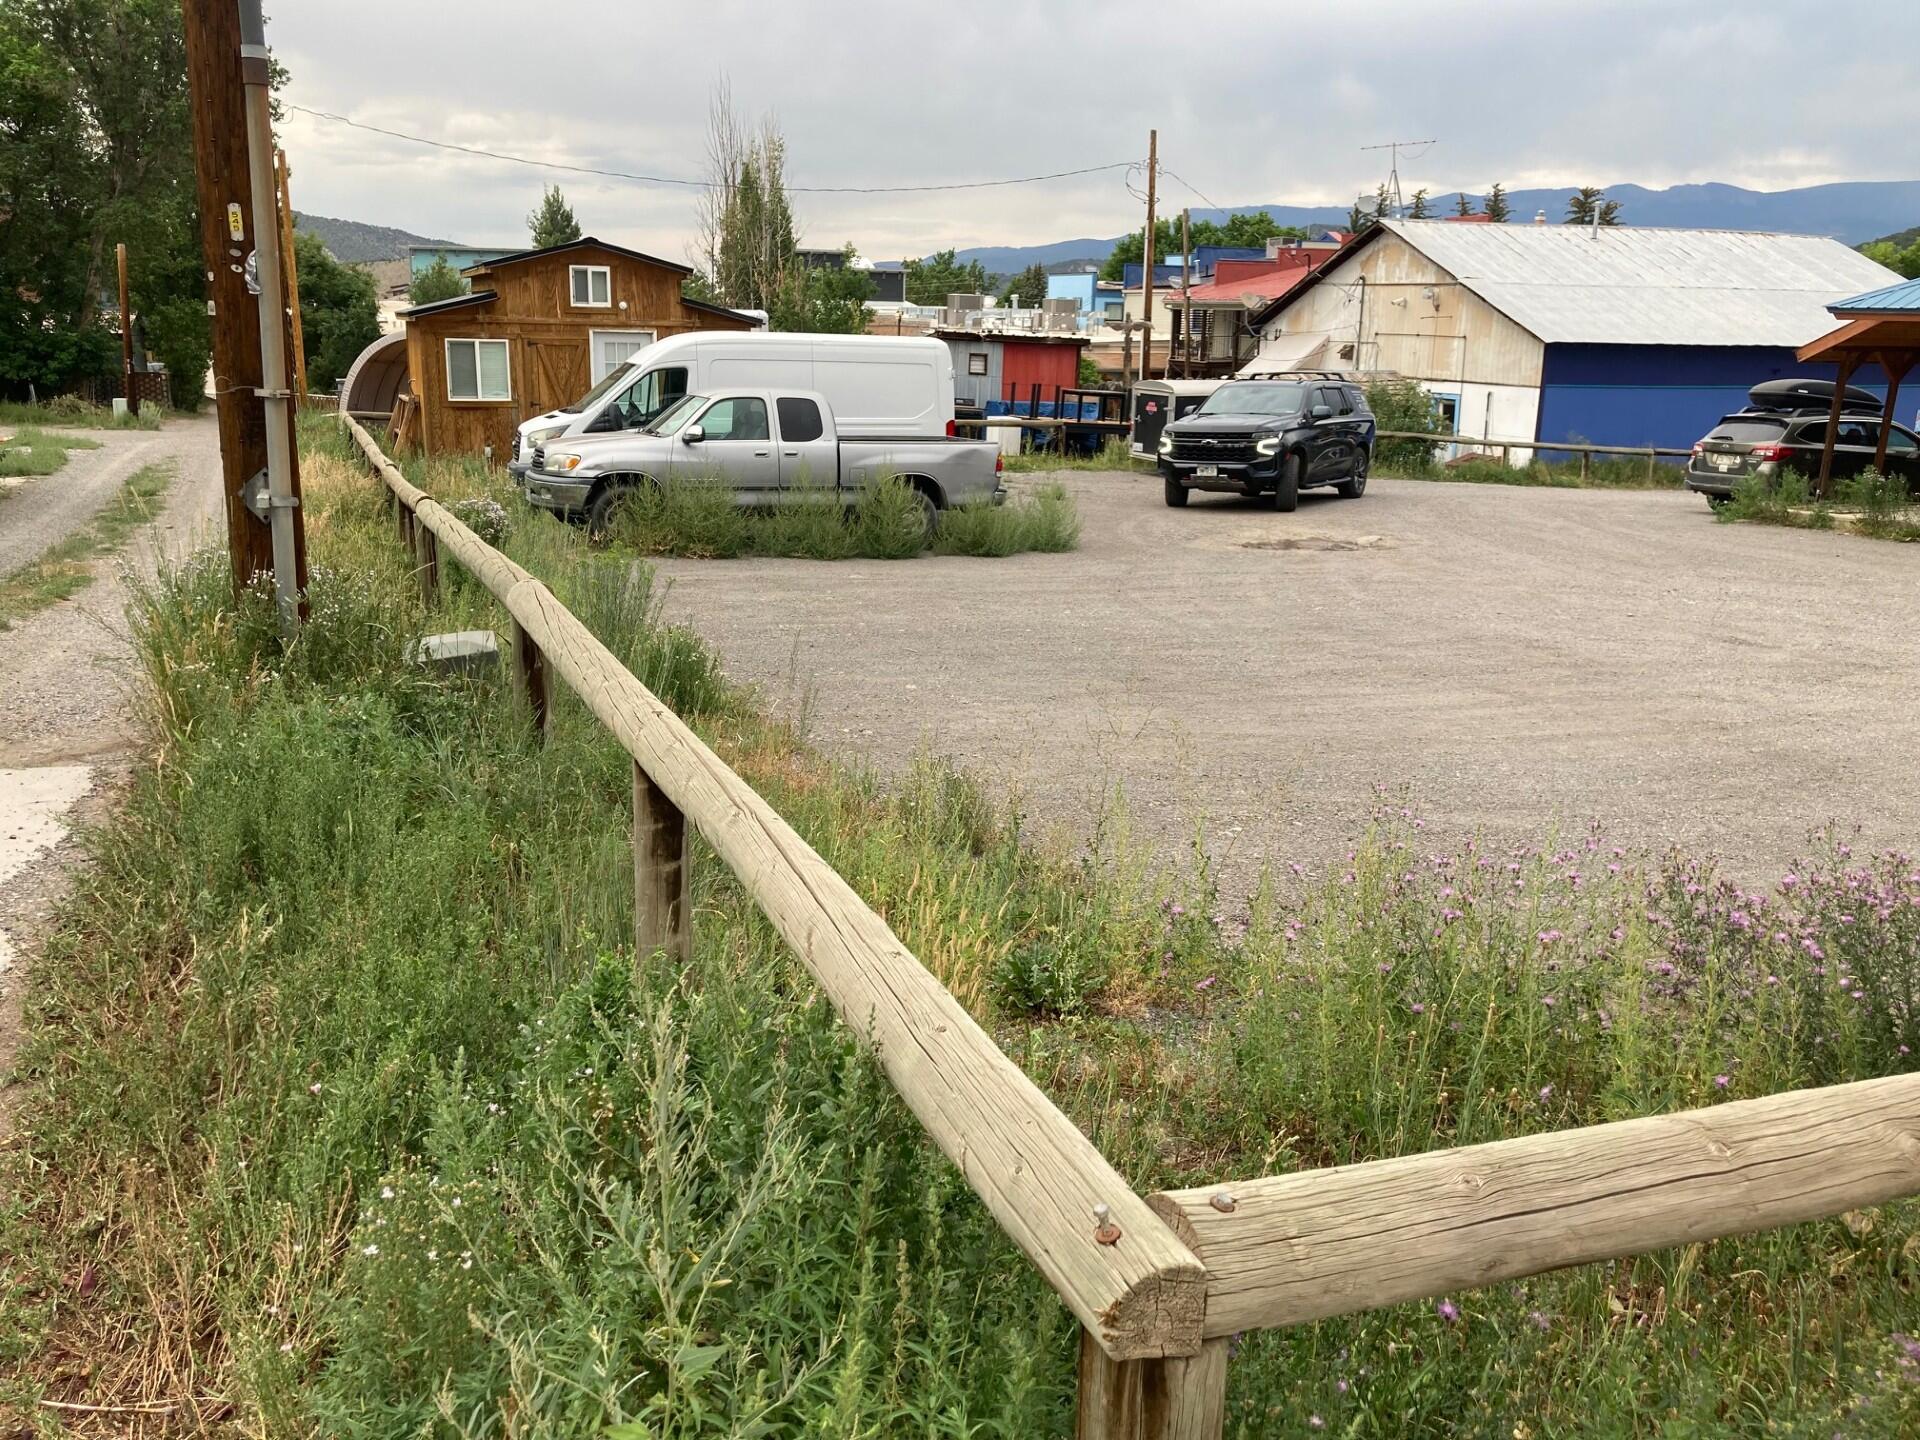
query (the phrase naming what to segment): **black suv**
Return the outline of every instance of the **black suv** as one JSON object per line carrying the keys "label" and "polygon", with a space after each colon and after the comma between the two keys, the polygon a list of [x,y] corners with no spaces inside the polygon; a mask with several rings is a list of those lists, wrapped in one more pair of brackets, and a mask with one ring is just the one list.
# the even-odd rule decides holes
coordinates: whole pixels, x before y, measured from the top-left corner
{"label": "black suv", "polygon": [[1196,411],[1165,426],[1159,442],[1159,462],[1168,506],[1185,506],[1192,489],[1271,496],[1275,510],[1294,511],[1301,488],[1335,486],[1344,498],[1359,498],[1366,487],[1376,426],[1362,388],[1332,374],[1236,381],[1222,385]]}
{"label": "black suv", "polygon": [[[1832,407],[1833,383],[1821,381],[1773,381],[1752,388],[1749,407],[1726,417],[1693,448],[1686,472],[1686,486],[1718,506],[1730,499],[1739,483],[1751,475],[1768,481],[1792,468],[1811,478],[1819,473]],[[1872,392],[1850,387],[1841,399],[1842,412],[1836,428],[1832,475],[1837,480],[1855,477],[1873,465],[1882,427],[1880,398]],[[1920,436],[1896,424],[1887,433],[1885,472],[1905,480],[1910,489],[1920,490]]]}

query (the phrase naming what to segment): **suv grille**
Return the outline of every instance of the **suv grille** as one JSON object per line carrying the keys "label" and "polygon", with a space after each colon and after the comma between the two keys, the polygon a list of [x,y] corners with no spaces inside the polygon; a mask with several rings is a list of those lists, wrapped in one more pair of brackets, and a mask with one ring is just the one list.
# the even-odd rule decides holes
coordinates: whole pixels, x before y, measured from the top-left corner
{"label": "suv grille", "polygon": [[1171,455],[1175,459],[1192,461],[1238,463],[1255,459],[1255,437],[1251,435],[1216,435],[1194,436],[1177,434],[1173,437]]}
{"label": "suv grille", "polygon": [[546,447],[542,444],[534,449],[531,465],[533,470],[544,470],[545,451]]}

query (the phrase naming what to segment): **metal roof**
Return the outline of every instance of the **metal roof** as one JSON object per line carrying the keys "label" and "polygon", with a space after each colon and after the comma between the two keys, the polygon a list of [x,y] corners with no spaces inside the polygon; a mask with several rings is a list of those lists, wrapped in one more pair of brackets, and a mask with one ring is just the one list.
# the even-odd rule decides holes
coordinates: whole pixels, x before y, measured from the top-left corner
{"label": "metal roof", "polygon": [[597,249],[671,270],[682,275],[692,274],[690,266],[603,241],[591,236],[584,236],[576,240],[548,247],[502,253],[461,270],[463,275],[479,270],[495,268],[581,249]]}
{"label": "metal roof", "polygon": [[1920,278],[1892,285],[1832,304],[1827,308],[1836,314],[1863,312],[1878,313],[1908,311],[1920,311]]}
{"label": "metal roof", "polygon": [[1711,346],[1800,346],[1831,328],[1828,306],[1899,277],[1836,240],[1804,235],[1623,226],[1525,225],[1458,225],[1442,220],[1386,221],[1377,228],[1397,235],[1545,343]]}

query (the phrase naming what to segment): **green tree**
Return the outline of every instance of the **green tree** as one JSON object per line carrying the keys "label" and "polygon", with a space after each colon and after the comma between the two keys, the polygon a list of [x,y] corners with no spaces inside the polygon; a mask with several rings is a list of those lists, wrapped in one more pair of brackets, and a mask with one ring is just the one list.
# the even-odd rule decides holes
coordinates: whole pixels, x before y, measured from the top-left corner
{"label": "green tree", "polygon": [[1606,199],[1603,187],[1582,187],[1570,198],[1564,223],[1571,225],[1590,225],[1596,223],[1603,226],[1617,225],[1620,211],[1619,203]]}
{"label": "green tree", "polygon": [[1079,354],[1077,372],[1077,384],[1084,388],[1101,387],[1105,382],[1105,377],[1087,348],[1082,348]]}
{"label": "green tree", "polygon": [[843,248],[843,265],[814,267],[794,265],[770,309],[769,324],[772,330],[819,333],[864,334],[868,314],[864,304],[874,293],[874,284],[868,273],[852,266],[856,253],[851,243]]}
{"label": "green tree", "polygon": [[[468,290],[467,282],[449,262],[444,254],[435,255],[433,264],[414,278],[409,287],[409,300],[412,305],[424,305],[464,295]],[[304,282],[304,257],[300,260]]]}
{"label": "green tree", "polygon": [[581,238],[582,232],[574,213],[558,186],[550,186],[544,191],[541,203],[527,218],[532,248],[541,249],[570,243]]}
{"label": "green tree", "polygon": [[[1271,239],[1306,239],[1308,232],[1301,228],[1280,225],[1266,210],[1235,214],[1222,223],[1203,219],[1190,223],[1189,238],[1192,246],[1262,247]],[[1122,278],[1125,265],[1143,262],[1145,226],[1118,241],[1099,272],[1102,279],[1117,281]],[[1156,265],[1165,257],[1180,254],[1180,229],[1178,219],[1159,218],[1155,227],[1155,247]]]}
{"label": "green tree", "polygon": [[1859,247],[1861,253],[1908,279],[1920,278],[1920,238],[1903,247],[1892,239],[1869,242]]}
{"label": "green tree", "polygon": [[1428,201],[1428,192],[1425,188],[1415,191],[1406,218],[1415,219],[1430,218],[1431,212]]}
{"label": "green tree", "polygon": [[376,286],[368,271],[339,263],[316,236],[296,232],[296,244],[303,340],[310,391],[331,391],[366,346],[378,338]]}
{"label": "green tree", "polygon": [[195,216],[191,136],[179,5],[173,0],[5,0],[0,5],[0,383],[13,393],[50,392],[116,368],[117,343],[102,327],[103,300],[111,290],[113,243],[129,245],[131,295],[151,346],[174,370],[176,404],[196,404],[206,355],[205,281]]}
{"label": "green tree", "polygon": [[985,293],[988,287],[988,276],[979,261],[958,263],[955,250],[950,248],[923,259],[905,261],[907,299],[915,305],[944,305],[952,293]]}
{"label": "green tree", "polygon": [[1483,204],[1482,213],[1495,223],[1506,223],[1510,218],[1510,206],[1503,186],[1496,182],[1490,189]]}
{"label": "green tree", "polygon": [[[1379,430],[1437,435],[1444,433],[1431,395],[1414,381],[1402,378],[1377,378],[1367,385],[1368,402]],[[1375,468],[1388,473],[1419,473],[1432,463],[1438,441],[1383,439],[1376,442],[1373,457]]]}
{"label": "green tree", "polygon": [[1463,191],[1456,195],[1455,215],[1462,217],[1467,217],[1474,214],[1471,203]]}
{"label": "green tree", "polygon": [[1048,278],[1044,266],[1036,262],[1010,278],[1001,295],[1003,302],[1011,302],[1012,298],[1017,296],[1026,308],[1036,308],[1046,299]]}

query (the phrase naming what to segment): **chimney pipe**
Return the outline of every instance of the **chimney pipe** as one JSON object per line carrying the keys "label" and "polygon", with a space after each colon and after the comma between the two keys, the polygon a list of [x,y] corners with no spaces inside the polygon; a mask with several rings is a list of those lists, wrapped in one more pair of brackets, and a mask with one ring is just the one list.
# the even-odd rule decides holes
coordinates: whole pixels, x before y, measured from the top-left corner
{"label": "chimney pipe", "polygon": [[1548,223],[1545,209],[1537,211],[1533,224],[1538,225],[1545,225]]}

